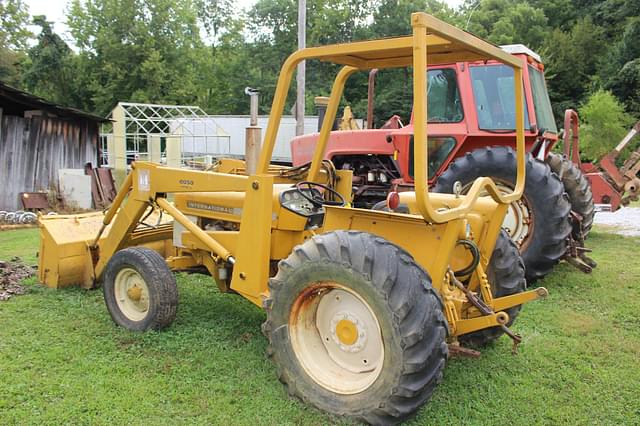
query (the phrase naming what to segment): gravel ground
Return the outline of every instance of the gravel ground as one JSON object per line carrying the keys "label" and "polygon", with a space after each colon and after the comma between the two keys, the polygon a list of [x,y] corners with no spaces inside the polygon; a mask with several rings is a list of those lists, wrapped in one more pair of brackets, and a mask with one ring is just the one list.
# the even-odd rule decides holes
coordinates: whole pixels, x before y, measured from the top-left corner
{"label": "gravel ground", "polygon": [[609,212],[597,212],[594,219],[594,224],[601,225],[611,228],[611,232],[627,236],[640,236],[640,207],[624,207],[613,213]]}

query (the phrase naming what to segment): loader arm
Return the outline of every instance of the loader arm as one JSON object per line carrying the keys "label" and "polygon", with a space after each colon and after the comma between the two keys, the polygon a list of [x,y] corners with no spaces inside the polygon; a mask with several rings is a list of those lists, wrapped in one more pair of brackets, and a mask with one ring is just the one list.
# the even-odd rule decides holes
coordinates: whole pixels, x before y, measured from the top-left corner
{"label": "loader arm", "polygon": [[[218,257],[225,261],[234,261],[231,253],[220,243],[196,226],[182,213],[166,200],[167,193],[203,192],[222,192],[235,191],[242,192],[246,190],[248,176],[169,168],[146,162],[138,162],[133,165],[132,172],[123,184],[113,204],[105,215],[103,225],[90,249],[94,266],[94,280],[99,280],[109,259],[119,250],[126,246],[130,235],[136,228],[145,211],[150,207],[159,207],[166,211],[178,222],[186,228]],[[105,228],[110,225],[107,237],[102,237]]]}

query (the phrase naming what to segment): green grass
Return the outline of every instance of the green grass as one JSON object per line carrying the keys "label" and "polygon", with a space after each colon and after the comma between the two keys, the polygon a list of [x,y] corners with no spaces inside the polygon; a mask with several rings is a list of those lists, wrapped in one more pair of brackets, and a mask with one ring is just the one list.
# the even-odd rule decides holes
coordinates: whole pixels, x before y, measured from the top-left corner
{"label": "green grass", "polygon": [[[181,303],[176,321],[166,332],[133,333],[113,326],[99,291],[51,290],[30,282],[30,293],[0,303],[0,424],[245,424],[249,425],[342,423],[346,420],[332,418],[289,397],[275,377],[275,367],[264,358],[266,342],[259,329],[265,314],[239,296],[221,295],[208,276],[178,275]],[[588,241],[600,266],[592,275],[585,275],[563,264],[542,283],[552,293],[548,299],[525,306],[514,328],[525,337],[518,356],[510,355],[510,340],[503,338],[482,353],[481,359],[453,359],[447,364],[444,380],[429,403],[422,408],[413,424],[637,424],[640,417],[640,315],[640,240],[606,234],[597,228]],[[31,261],[37,248],[37,230],[0,232],[0,258],[18,254]]]}
{"label": "green grass", "polygon": [[39,230],[35,228],[27,228],[8,231],[0,231],[0,260],[8,260],[16,256],[21,258],[26,264],[31,265],[37,264],[37,258],[36,254],[38,250],[39,242]]}

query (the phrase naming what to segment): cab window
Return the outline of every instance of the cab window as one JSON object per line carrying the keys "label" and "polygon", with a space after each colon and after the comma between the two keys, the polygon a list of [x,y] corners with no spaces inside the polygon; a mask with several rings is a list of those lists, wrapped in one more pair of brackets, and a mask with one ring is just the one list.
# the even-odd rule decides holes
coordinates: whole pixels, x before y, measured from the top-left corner
{"label": "cab window", "polygon": [[[456,139],[452,137],[429,137],[427,142],[428,156],[428,178],[432,179],[436,173],[452,152],[456,145]],[[409,174],[413,179],[414,175],[414,139],[412,135],[409,144],[409,160],[408,169]]]}
{"label": "cab window", "polygon": [[[486,130],[515,130],[515,119],[514,72],[511,67],[503,65],[470,66],[473,92],[478,119],[479,128]],[[530,128],[529,121],[526,107],[525,108],[525,128]]]}
{"label": "cab window", "polygon": [[427,98],[428,123],[451,123],[463,121],[463,112],[461,106],[460,96],[457,84],[456,73],[454,69],[446,68],[448,69],[433,69],[428,71]]}
{"label": "cab window", "polygon": [[557,129],[553,114],[552,109],[545,82],[543,73],[529,64],[529,72],[531,83],[532,93],[537,125],[539,129],[545,129],[545,130],[553,133],[557,133]]}

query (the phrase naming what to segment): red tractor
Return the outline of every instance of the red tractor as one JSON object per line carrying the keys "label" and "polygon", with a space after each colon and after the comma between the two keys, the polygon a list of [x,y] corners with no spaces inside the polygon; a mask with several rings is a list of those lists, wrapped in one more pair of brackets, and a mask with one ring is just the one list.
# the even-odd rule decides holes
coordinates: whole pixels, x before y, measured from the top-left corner
{"label": "red tractor", "polygon": [[[489,176],[508,193],[515,183],[516,160],[515,153],[515,110],[513,88],[513,70],[499,63],[481,61],[456,63],[428,68],[429,185],[437,192],[467,191],[477,177]],[[574,255],[568,260],[588,272],[595,264],[585,256],[581,242],[591,228],[595,209],[589,183],[580,169],[570,160],[551,151],[559,139],[544,79],[544,67],[539,56],[523,45],[509,45],[502,48],[521,59],[524,65],[525,119],[527,156],[526,185],[523,198],[511,205],[503,226],[519,246],[526,268],[528,280],[533,281],[549,273],[557,262],[568,254]],[[395,116],[379,129],[333,131],[324,157],[332,161],[336,169],[353,169],[354,207],[380,209],[385,207],[402,213],[402,206],[394,205],[392,195],[386,202],[388,194],[413,188],[413,122],[403,127]],[[318,133],[296,137],[291,144],[294,167],[310,162]],[[369,103],[373,105],[373,79],[371,75]],[[372,122],[370,112],[368,127]]]}

